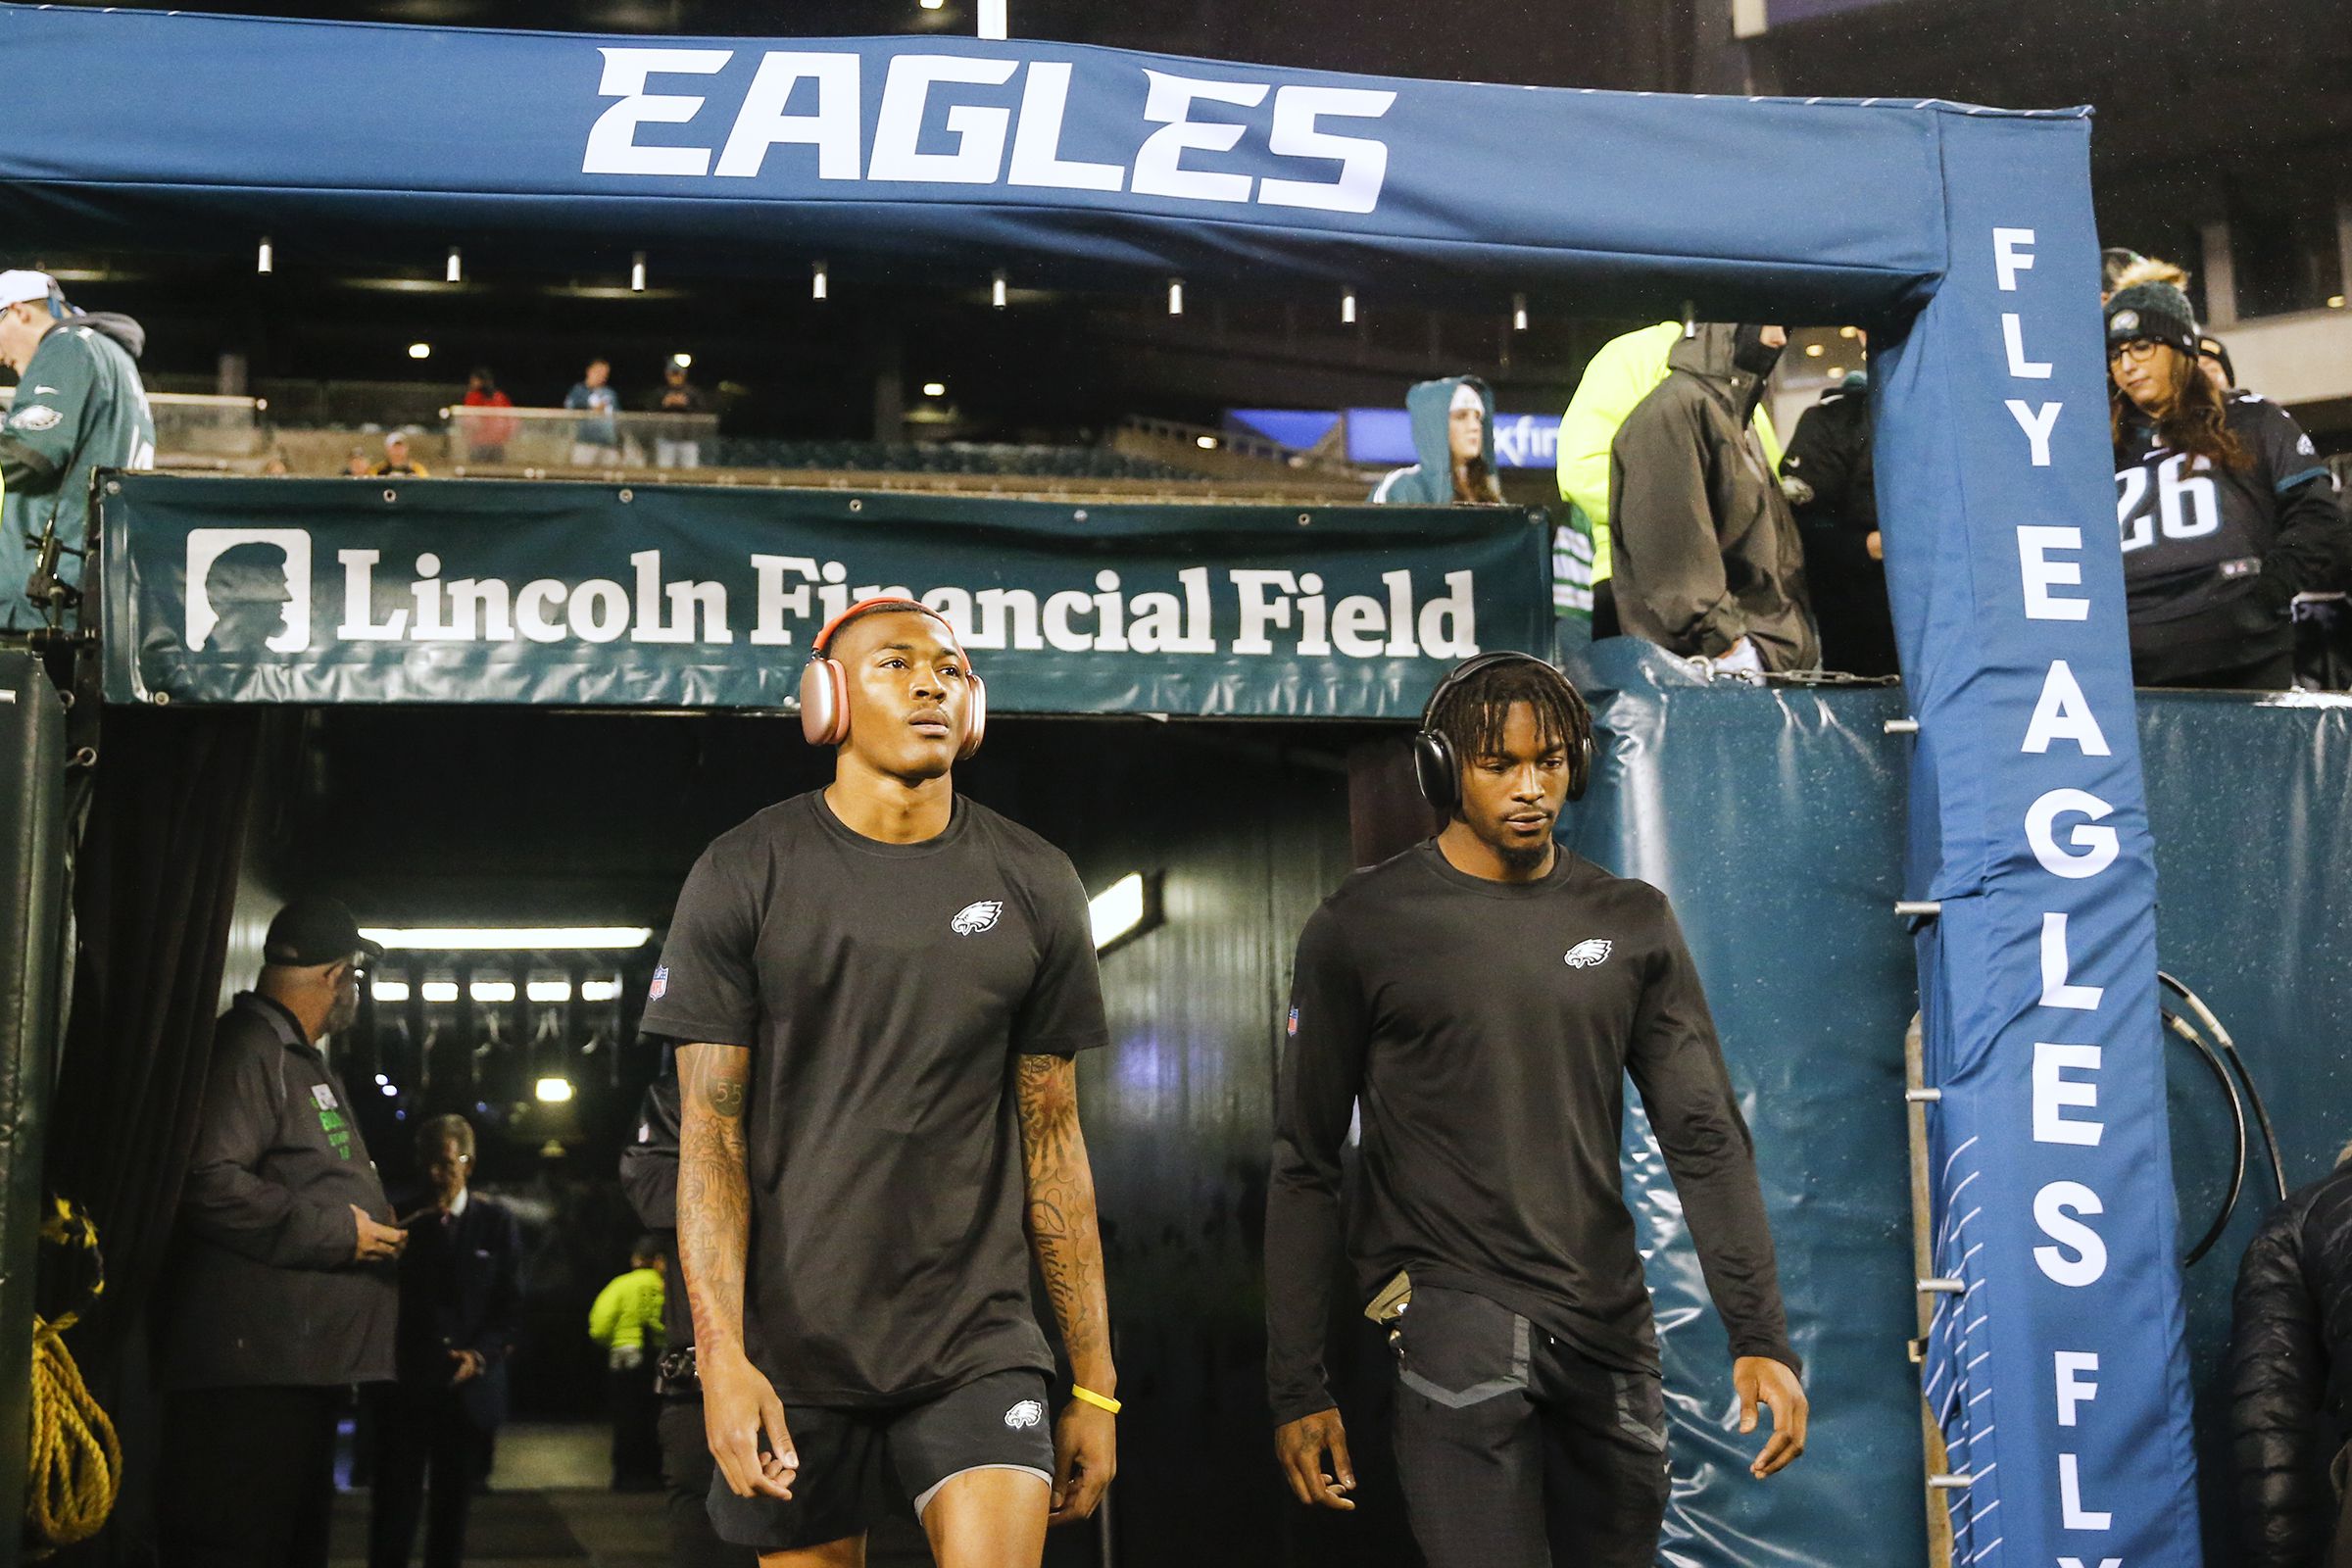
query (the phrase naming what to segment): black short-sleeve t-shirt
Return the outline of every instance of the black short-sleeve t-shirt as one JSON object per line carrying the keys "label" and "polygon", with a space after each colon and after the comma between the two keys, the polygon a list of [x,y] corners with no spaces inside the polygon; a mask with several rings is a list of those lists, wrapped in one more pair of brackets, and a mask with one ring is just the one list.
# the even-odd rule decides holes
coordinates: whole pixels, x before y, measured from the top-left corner
{"label": "black short-sleeve t-shirt", "polygon": [[1054,1366],[1029,1299],[1024,1180],[1011,1076],[1017,1054],[1072,1054],[1107,1041],[1086,895],[1067,858],[1037,835],[961,797],[943,834],[915,845],[887,845],[853,832],[814,791],[765,809],[709,846],[684,885],[642,1021],[644,1031],[684,1041],[749,1047],[753,1054],[748,1135],[752,1209],[745,1308],[746,1349],[787,1402],[867,1407],[922,1399],[997,1370]]}

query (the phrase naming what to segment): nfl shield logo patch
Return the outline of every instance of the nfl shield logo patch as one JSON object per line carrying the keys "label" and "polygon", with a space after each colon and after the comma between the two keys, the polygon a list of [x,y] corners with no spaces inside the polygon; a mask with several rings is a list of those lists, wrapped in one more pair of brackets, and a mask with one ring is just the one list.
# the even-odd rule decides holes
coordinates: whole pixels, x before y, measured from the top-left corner
{"label": "nfl shield logo patch", "polygon": [[650,1000],[660,1000],[665,995],[667,979],[667,970],[665,965],[657,967],[650,984],[648,995]]}

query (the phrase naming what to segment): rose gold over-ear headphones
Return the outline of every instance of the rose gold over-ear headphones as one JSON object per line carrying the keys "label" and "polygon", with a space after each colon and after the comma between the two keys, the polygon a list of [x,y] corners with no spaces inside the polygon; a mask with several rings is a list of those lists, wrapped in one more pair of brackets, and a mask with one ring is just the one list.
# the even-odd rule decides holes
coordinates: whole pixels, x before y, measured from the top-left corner
{"label": "rose gold over-ear headphones", "polygon": [[878,597],[851,605],[822,627],[812,642],[810,658],[803,672],[800,691],[800,707],[804,736],[811,745],[836,746],[848,738],[851,724],[846,670],[828,653],[832,640],[847,623],[869,612],[898,612],[924,614],[943,626],[964,671],[967,688],[965,714],[956,760],[968,760],[979,749],[985,733],[987,705],[984,683],[973,670],[953,625],[937,611],[909,598]]}

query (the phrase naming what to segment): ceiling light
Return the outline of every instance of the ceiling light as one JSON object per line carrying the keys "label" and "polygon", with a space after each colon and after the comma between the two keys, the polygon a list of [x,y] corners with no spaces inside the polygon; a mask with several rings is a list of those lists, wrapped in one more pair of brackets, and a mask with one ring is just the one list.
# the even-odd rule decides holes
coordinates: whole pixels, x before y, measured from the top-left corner
{"label": "ceiling light", "polygon": [[584,1002],[612,1002],[619,999],[621,990],[619,981],[612,979],[583,981],[579,990],[580,1000]]}
{"label": "ceiling light", "polygon": [[1826,352],[1825,344],[1817,343],[1808,343],[1803,351],[1807,358],[1822,358]]}
{"label": "ceiling light", "polygon": [[1167,314],[1173,317],[1181,317],[1184,313],[1184,285],[1181,279],[1171,279],[1168,285],[1167,300]]}
{"label": "ceiling light", "polygon": [[2329,297],[2326,302],[2328,309],[2344,309],[2346,302],[2346,296],[2337,295]]}
{"label": "ceiling light", "polygon": [[822,301],[828,297],[828,270],[825,262],[819,261],[812,266],[811,290],[812,299]]}
{"label": "ceiling light", "polygon": [[1529,319],[1526,296],[1523,292],[1513,296],[1512,318],[1513,330],[1523,332],[1528,329]]}
{"label": "ceiling light", "polygon": [[406,981],[378,980],[370,984],[370,998],[377,1003],[404,1003],[411,999],[411,988]]}
{"label": "ceiling light", "polygon": [[1829,378],[1835,380],[1842,380],[1846,372],[1842,366],[1831,366],[1827,368],[1826,373]]}
{"label": "ceiling light", "polygon": [[632,949],[644,946],[654,935],[650,927],[483,928],[363,928],[361,934],[388,949],[419,951],[527,951]]}
{"label": "ceiling light", "polygon": [[455,1003],[459,996],[459,989],[454,981],[425,981],[420,988],[422,999],[429,1003]]}
{"label": "ceiling light", "polygon": [[1001,310],[1006,307],[1008,298],[1006,273],[1000,270],[994,273],[992,281],[991,302],[994,308]]}
{"label": "ceiling light", "polygon": [[1860,329],[1850,325],[1839,327],[1838,334],[1841,339],[1851,340],[1858,338]]}
{"label": "ceiling light", "polygon": [[632,292],[643,292],[647,285],[646,252],[633,252],[629,286]]}
{"label": "ceiling light", "polygon": [[510,981],[476,981],[469,984],[468,993],[472,1001],[479,1003],[513,1003],[515,999],[515,986]]}
{"label": "ceiling light", "polygon": [[568,1102],[573,1098],[573,1086],[567,1078],[557,1076],[538,1077],[535,1086],[535,1098],[543,1103],[559,1103]]}
{"label": "ceiling light", "polygon": [[1204,450],[1213,450],[1219,445],[1216,436],[1205,434],[1196,437],[1196,445]]}
{"label": "ceiling light", "polygon": [[1342,301],[1341,318],[1344,324],[1354,324],[1357,319],[1357,301],[1355,292],[1351,288],[1344,291]]}
{"label": "ceiling light", "polygon": [[431,351],[429,343],[420,341],[410,344],[408,348],[408,355],[411,359],[421,361],[429,358]]}
{"label": "ceiling light", "polygon": [[1090,920],[1096,951],[1102,952],[1157,922],[1158,906],[1156,879],[1149,879],[1141,873],[1128,873],[1090,901]]}
{"label": "ceiling light", "polygon": [[935,11],[941,9],[944,5],[944,0],[918,0],[918,4],[922,9]]}
{"label": "ceiling light", "polygon": [[455,284],[463,281],[462,254],[459,248],[452,247],[447,254],[445,276],[447,282]]}
{"label": "ceiling light", "polygon": [[547,981],[535,980],[527,983],[525,990],[527,1000],[534,1003],[567,1003],[571,997],[571,986],[567,980]]}
{"label": "ceiling light", "polygon": [[932,381],[924,383],[922,387],[922,392],[925,397],[936,398],[944,397],[946,388],[943,382]]}
{"label": "ceiling light", "polygon": [[268,274],[273,272],[273,248],[270,237],[264,236],[259,243],[257,257],[257,273]]}
{"label": "ceiling light", "polygon": [[680,368],[690,368],[693,362],[692,354],[685,352],[676,352],[670,358],[672,364]]}

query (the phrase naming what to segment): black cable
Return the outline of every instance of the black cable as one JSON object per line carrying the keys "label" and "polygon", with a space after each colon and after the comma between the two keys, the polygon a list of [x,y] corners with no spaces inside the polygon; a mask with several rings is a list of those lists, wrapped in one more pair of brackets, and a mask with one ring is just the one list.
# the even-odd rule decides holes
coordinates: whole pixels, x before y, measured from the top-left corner
{"label": "black cable", "polygon": [[2279,1145],[2265,1102],[2230,1034],[2200,998],[2175,977],[2160,970],[2159,981],[2182,999],[2203,1028],[2210,1032],[2222,1053],[2235,1070],[2253,1106],[2257,1123],[2264,1140],[2278,1200],[2282,1201],[2289,1196]]}
{"label": "black cable", "polygon": [[2192,1046],[2218,1081],[2230,1104],[2233,1124],[2234,1144],[2228,1194],[2203,1237],[2183,1257],[2182,1267],[2193,1266],[2213,1248],[2227,1229],[2242,1191],[2248,1147],[2248,1136],[2243,1102],[2228,1069],[2211,1045],[2177,1014],[2163,1010],[2162,1017],[2173,1032]]}

